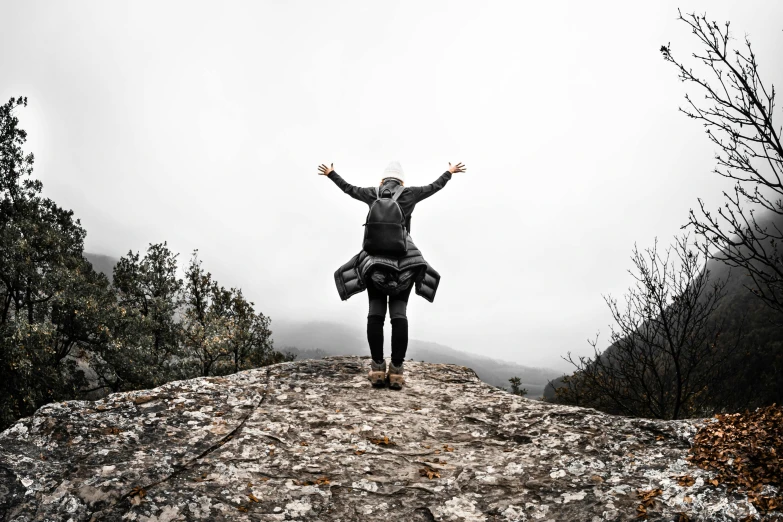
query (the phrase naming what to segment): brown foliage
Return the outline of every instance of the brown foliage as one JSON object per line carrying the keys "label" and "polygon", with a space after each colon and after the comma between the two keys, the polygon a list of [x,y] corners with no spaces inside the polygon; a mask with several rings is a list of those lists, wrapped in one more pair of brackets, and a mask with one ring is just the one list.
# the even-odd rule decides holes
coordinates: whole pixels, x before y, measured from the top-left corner
{"label": "brown foliage", "polygon": [[663,491],[659,488],[648,490],[638,490],[637,495],[641,501],[637,508],[637,515],[640,519],[648,516],[647,509],[653,505],[655,498],[661,495]]}
{"label": "brown foliage", "polygon": [[696,435],[688,459],[692,463],[704,469],[717,472],[717,481],[708,481],[712,484],[725,483],[730,487],[747,492],[749,501],[762,511],[780,510],[783,505],[783,497],[764,497],[761,493],[763,486],[770,485],[780,488],[783,484],[783,408],[773,405],[750,412],[716,415],[715,420],[702,427]]}

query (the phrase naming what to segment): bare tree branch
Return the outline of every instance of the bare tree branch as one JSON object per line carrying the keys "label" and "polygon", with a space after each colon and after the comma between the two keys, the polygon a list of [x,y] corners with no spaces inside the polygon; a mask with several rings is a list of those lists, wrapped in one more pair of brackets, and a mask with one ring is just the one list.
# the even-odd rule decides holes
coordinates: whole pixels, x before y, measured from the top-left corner
{"label": "bare tree branch", "polygon": [[569,354],[565,359],[575,367],[575,372],[556,390],[561,400],[625,415],[672,419],[704,414],[714,409],[709,390],[719,387],[728,368],[724,363],[736,349],[742,331],[727,335],[717,310],[726,293],[725,289],[728,278],[712,281],[706,266],[707,258],[696,243],[690,243],[686,234],[663,254],[659,253],[657,240],[652,248],[640,252],[635,246],[632,258],[634,270],[630,271],[635,283],[626,295],[623,307],[612,296],[604,296],[617,326],[611,328],[610,347],[599,353],[596,340],[589,340],[595,356],[575,359]]}
{"label": "bare tree branch", "polygon": [[[714,21],[708,21],[705,15],[688,14],[684,16],[680,11],[679,19],[688,25],[702,46],[702,52],[691,54],[708,71],[710,80],[698,75],[675,58],[669,45],[661,46],[661,51],[665,60],[673,63],[678,70],[680,80],[694,85],[704,93],[704,103],[698,104],[686,93],[687,107],[678,110],[704,125],[709,140],[717,146],[715,174],[737,181],[732,195],[724,192],[724,205],[718,208],[717,216],[707,210],[703,201],[699,200],[700,213],[689,211],[689,221],[683,228],[690,227],[705,239],[705,253],[749,275],[753,283],[748,288],[767,305],[780,312],[783,321],[783,233],[780,225],[783,221],[783,145],[781,141],[781,126],[775,127],[775,85],[768,89],[761,78],[755,53],[748,38],[744,38],[744,51],[732,49],[728,22],[720,26]],[[757,220],[756,211],[762,211],[761,219]]]}

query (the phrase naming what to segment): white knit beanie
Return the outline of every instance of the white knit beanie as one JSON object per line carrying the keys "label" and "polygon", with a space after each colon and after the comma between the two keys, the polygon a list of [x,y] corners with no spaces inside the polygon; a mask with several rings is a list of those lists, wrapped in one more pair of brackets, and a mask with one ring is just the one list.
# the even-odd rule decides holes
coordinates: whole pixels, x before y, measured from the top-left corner
{"label": "white knit beanie", "polygon": [[406,181],[403,169],[398,161],[391,161],[386,168],[384,172],[383,178],[394,178],[398,179],[402,182]]}

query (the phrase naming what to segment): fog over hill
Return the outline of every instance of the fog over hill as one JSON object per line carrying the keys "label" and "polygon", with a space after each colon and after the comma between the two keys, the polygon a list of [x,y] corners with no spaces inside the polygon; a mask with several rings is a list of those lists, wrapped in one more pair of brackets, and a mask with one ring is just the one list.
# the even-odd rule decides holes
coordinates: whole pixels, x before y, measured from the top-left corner
{"label": "fog over hill", "polygon": [[[746,394],[763,386],[770,388],[769,392],[761,392],[771,403],[780,398],[781,394],[778,390],[783,389],[783,377],[777,369],[783,361],[783,315],[766,304],[750,290],[756,286],[746,269],[728,266],[725,262],[711,258],[706,265],[709,275],[710,281],[726,280],[725,295],[711,317],[712,321],[724,320],[725,335],[742,333],[745,356],[741,360],[741,367],[737,368],[733,378],[737,380],[737,393]],[[756,217],[757,223],[763,228],[783,230],[783,215],[767,213]],[[553,381],[553,386],[546,386],[545,393],[546,398],[554,398],[555,393],[554,388],[562,385],[562,378]],[[614,350],[613,344],[603,350],[602,355]]]}
{"label": "fog over hill", "polygon": [[[366,335],[361,326],[352,327],[327,321],[317,321],[277,319],[272,322],[273,337],[275,341],[275,349],[296,354],[301,359],[337,355],[370,355]],[[410,338],[406,358],[410,360],[456,364],[473,369],[483,381],[496,386],[509,387],[508,379],[515,376],[521,379],[523,387],[528,389],[530,397],[540,397],[548,381],[562,374],[554,369],[529,367],[510,362],[498,360],[453,349],[441,344]],[[387,319],[384,329],[385,354],[389,357],[390,349],[391,327]]]}
{"label": "fog over hill", "polygon": [[84,256],[92,265],[95,271],[105,274],[111,282],[113,278],[113,269],[119,259],[112,256],[84,252]]}
{"label": "fog over hill", "polygon": [[[333,322],[308,320],[304,318],[290,319],[274,317],[271,326],[275,350],[294,353],[299,360],[335,355],[369,355],[369,350],[363,325],[364,317],[357,318],[357,326],[349,326]],[[456,364],[469,367],[475,371],[482,380],[495,386],[509,387],[508,379],[512,377],[520,377],[523,387],[527,389],[531,398],[541,397],[548,381],[563,374],[553,369],[529,367],[505,361],[501,361],[478,355],[456,350],[438,343],[410,338],[406,358],[410,360]],[[119,259],[110,256],[91,253],[84,254],[96,270],[105,274],[111,279],[113,268]],[[387,357],[390,353],[391,326],[387,318],[384,330],[385,349]]]}

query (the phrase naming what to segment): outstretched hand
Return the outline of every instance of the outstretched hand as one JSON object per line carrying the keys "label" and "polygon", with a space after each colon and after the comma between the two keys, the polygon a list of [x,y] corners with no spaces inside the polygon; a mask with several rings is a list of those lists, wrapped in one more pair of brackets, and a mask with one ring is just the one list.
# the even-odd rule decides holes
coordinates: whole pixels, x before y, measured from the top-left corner
{"label": "outstretched hand", "polygon": [[461,162],[457,163],[459,164],[453,165],[449,162],[449,169],[448,169],[452,174],[458,172],[465,172],[465,167]]}
{"label": "outstretched hand", "polygon": [[319,171],[319,175],[327,175],[333,171],[333,164],[332,162],[330,167],[328,167],[324,164],[322,164],[318,167]]}

